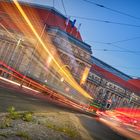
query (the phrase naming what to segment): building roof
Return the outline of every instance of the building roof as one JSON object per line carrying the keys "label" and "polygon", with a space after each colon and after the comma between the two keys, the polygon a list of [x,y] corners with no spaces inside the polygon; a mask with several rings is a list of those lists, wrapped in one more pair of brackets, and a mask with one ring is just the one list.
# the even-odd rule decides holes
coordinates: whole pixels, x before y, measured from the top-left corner
{"label": "building roof", "polygon": [[93,56],[92,57],[92,63],[97,65],[102,68],[108,71],[121,78],[127,81],[128,80],[132,79],[133,78],[124,73],[111,66],[104,62]]}
{"label": "building roof", "polygon": [[93,66],[92,65],[91,71],[93,71],[105,78],[115,83],[116,83],[124,88],[136,93],[140,93],[140,80],[135,80],[131,77],[116,69],[102,61],[97,58],[92,56],[92,60]]}
{"label": "building roof", "polygon": [[74,37],[70,35],[66,32],[62,30],[60,30],[60,29],[56,27],[51,27],[51,25],[48,29],[48,32],[56,32],[56,34],[67,38],[70,42],[72,42],[76,45],[83,49],[91,54],[92,54],[91,46],[88,44],[80,40],[78,40]]}
{"label": "building roof", "polygon": [[136,93],[139,94],[140,92],[140,87],[139,89],[136,85],[132,84],[129,82],[125,80],[110,72],[105,69],[104,69],[99,66],[95,64],[94,63],[91,69],[91,73],[92,71],[95,72],[104,78],[105,78],[115,83],[116,83],[126,89]]}
{"label": "building roof", "polygon": [[[70,19],[67,25],[66,24],[67,17],[66,17],[57,10],[55,8],[47,6],[45,6],[37,4],[21,2],[20,3],[22,7],[26,13],[29,13],[30,10],[34,11],[40,19],[43,24],[49,24],[47,25],[52,26],[60,28],[62,30],[67,32],[67,33],[81,41],[82,41],[82,38],[80,33],[75,26],[73,28],[72,26],[72,22]],[[5,12],[4,8],[2,7],[4,6],[8,8],[8,7],[10,8],[17,9],[14,6],[13,2],[9,1],[2,0],[1,2],[0,0],[0,14],[4,16],[3,12]],[[13,27],[16,28],[11,22],[7,19],[7,23],[6,20],[5,18],[3,23],[8,27]],[[9,26],[8,26],[9,22],[10,24]],[[16,9],[15,11],[17,12]],[[10,14],[12,14],[11,12]]]}
{"label": "building roof", "polygon": [[132,79],[128,81],[130,83],[135,86],[139,88],[140,91],[140,79]]}

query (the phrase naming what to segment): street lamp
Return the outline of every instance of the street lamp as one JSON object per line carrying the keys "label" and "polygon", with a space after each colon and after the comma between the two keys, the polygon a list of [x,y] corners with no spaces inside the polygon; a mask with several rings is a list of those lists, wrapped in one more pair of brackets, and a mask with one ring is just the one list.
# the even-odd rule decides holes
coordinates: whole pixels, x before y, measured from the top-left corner
{"label": "street lamp", "polygon": [[69,92],[70,90],[69,86],[68,88],[67,86],[65,89],[66,92]]}
{"label": "street lamp", "polygon": [[[59,71],[66,67],[68,67],[70,69],[69,65],[63,65],[58,71],[59,74]],[[64,78],[62,76],[60,80],[62,83],[64,80]]]}
{"label": "street lamp", "polygon": [[62,83],[64,80],[63,76],[60,80]]}

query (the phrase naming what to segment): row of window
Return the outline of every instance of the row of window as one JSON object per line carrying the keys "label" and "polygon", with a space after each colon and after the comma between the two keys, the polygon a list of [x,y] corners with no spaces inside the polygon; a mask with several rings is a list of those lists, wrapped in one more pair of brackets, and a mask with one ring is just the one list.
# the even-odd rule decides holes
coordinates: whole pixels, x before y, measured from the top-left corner
{"label": "row of window", "polygon": [[114,84],[115,83],[108,82],[107,80],[103,79],[102,79],[98,76],[96,74],[90,73],[89,76],[90,79],[97,82],[98,83],[102,82],[100,83],[108,87],[109,88],[114,90],[118,92],[124,93],[126,91],[124,89],[119,86]]}
{"label": "row of window", "polygon": [[118,92],[124,93],[126,91],[124,89],[119,86],[114,84],[114,83],[107,82],[106,86],[107,84],[107,88],[108,87]]}
{"label": "row of window", "polygon": [[85,59],[88,60],[90,59],[90,54],[89,54],[76,46],[76,47],[69,42],[65,40],[64,39],[59,37],[55,37],[54,42],[58,44],[56,45],[59,45],[60,48],[66,49],[67,52],[69,49],[69,53],[71,53],[77,56]]}
{"label": "row of window", "polygon": [[90,72],[89,74],[89,78],[92,80],[97,82],[98,84],[101,80],[102,79],[98,76]]}

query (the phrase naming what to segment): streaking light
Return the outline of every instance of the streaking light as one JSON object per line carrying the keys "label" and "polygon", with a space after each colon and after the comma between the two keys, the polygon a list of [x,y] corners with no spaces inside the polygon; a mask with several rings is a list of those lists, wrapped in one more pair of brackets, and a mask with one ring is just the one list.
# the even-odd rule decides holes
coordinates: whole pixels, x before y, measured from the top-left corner
{"label": "streaking light", "polygon": [[89,73],[90,68],[86,67],[84,71],[81,79],[80,84],[81,85],[85,83]]}
{"label": "streaking light", "polygon": [[[15,85],[20,86],[20,84],[11,80],[1,77],[0,78],[1,79],[5,81]],[[39,93],[39,91],[38,91],[26,86],[22,86],[25,88],[33,91]]]}
{"label": "streaking light", "polygon": [[65,80],[74,88],[80,93],[87,98],[92,99],[92,97],[84,90],[80,87],[80,86],[75,80],[71,74],[68,70],[64,70],[61,68],[63,65],[61,61],[57,59],[57,61],[55,58],[49,50],[45,44],[47,44],[40,38],[39,33],[40,32],[36,32],[38,31],[33,27],[33,24],[29,19],[24,11],[20,5],[17,0],[13,0],[14,3],[22,16],[26,22],[26,23],[30,28],[30,29],[39,42],[41,46],[42,46],[45,51],[49,56],[52,60],[54,65],[53,67],[56,69],[60,69],[60,70],[59,74],[63,77],[64,77]]}

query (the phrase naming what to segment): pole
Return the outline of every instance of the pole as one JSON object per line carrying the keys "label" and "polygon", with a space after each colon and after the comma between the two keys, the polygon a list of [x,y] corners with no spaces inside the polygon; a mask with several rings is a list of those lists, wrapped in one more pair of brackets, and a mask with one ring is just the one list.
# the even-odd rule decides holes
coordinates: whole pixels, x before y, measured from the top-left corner
{"label": "pole", "polygon": [[[11,56],[7,62],[8,68],[8,70],[11,65],[11,61],[14,59],[16,50],[17,50],[22,40],[21,37],[18,41],[16,46],[13,50],[11,54]],[[3,74],[4,73],[1,73],[1,77]]]}
{"label": "pole", "polygon": [[11,66],[11,62],[15,56],[15,53],[19,46],[20,46],[22,40],[21,37],[18,41],[16,46],[14,50],[13,48],[13,51],[11,57],[10,57],[8,62],[6,63],[10,66]]}

